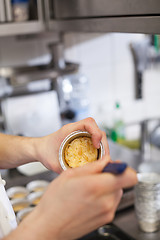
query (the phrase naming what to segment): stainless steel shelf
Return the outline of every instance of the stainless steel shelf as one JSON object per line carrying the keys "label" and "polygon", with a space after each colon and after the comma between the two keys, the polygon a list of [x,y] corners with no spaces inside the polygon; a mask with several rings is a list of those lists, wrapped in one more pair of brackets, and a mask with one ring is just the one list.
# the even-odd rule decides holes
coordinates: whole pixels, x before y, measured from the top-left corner
{"label": "stainless steel shelf", "polygon": [[46,29],[45,28],[44,22],[40,21],[27,21],[29,22],[12,23],[8,23],[0,24],[0,37],[3,36],[21,35],[28,34],[33,34],[42,32]]}
{"label": "stainless steel shelf", "polygon": [[84,0],[52,0],[53,1],[55,18],[60,19],[75,18],[73,19],[82,18],[112,16],[128,16],[145,15],[149,15],[160,14],[160,1],[158,0],[117,0]]}
{"label": "stainless steel shelf", "polygon": [[91,18],[75,19],[55,20],[49,22],[49,30],[52,30],[60,32],[92,32],[98,32],[102,33],[107,32],[116,32],[131,33],[135,33],[156,34],[160,34],[160,15],[158,16],[137,16],[115,17],[111,17]]}

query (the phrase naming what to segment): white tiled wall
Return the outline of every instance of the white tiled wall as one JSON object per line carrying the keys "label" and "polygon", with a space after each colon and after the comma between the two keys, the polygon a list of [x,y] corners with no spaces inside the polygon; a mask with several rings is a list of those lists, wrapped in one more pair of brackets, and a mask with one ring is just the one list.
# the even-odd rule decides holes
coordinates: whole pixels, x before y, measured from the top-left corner
{"label": "white tiled wall", "polygon": [[107,121],[110,115],[115,102],[118,100],[121,104],[123,108],[123,113],[124,121],[127,123],[139,121],[147,117],[160,117],[160,68],[156,67],[156,68],[146,70],[144,75],[143,98],[142,100],[134,100],[134,70],[133,61],[129,45],[132,42],[139,41],[146,36],[139,34],[122,34],[116,33],[114,34],[67,34],[65,39],[66,47],[66,58],[70,60],[81,62],[81,71],[87,75],[90,81],[90,92],[91,114],[99,123]]}
{"label": "white tiled wall", "polygon": [[[133,61],[129,47],[129,44],[134,41],[144,38],[144,35],[138,34],[120,34],[116,33],[112,34],[97,34],[69,33],[65,35],[65,56],[67,60],[77,62],[81,64],[81,72],[88,76],[90,84],[89,96],[90,104],[90,114],[96,119],[98,123],[109,121],[114,104],[118,100],[121,104],[123,108],[123,116],[126,123],[135,122],[147,117],[154,117],[160,116],[160,68],[156,67],[156,68],[149,69],[145,72],[144,77],[143,99],[136,101],[134,98],[134,70]],[[50,59],[46,45],[46,41],[40,40],[18,41],[14,38],[0,38],[0,66],[25,64],[38,61],[41,62],[46,62]]]}

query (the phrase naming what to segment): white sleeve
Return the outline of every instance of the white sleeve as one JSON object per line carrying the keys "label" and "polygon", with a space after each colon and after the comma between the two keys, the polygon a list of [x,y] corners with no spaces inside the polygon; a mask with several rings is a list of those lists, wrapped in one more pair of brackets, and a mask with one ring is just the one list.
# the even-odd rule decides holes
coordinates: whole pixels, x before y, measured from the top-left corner
{"label": "white sleeve", "polygon": [[17,227],[17,223],[16,219],[15,214],[12,207],[5,190],[1,176],[0,177],[0,239],[7,235],[14,229]]}

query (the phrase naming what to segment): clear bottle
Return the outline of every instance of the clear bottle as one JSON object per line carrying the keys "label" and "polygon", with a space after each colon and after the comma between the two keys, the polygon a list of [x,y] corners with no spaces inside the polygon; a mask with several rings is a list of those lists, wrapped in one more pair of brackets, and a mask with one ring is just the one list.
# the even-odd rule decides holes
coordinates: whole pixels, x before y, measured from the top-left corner
{"label": "clear bottle", "polygon": [[73,122],[78,121],[85,118],[89,116],[89,107],[88,88],[89,90],[88,83],[88,79],[85,75],[78,73],[74,74],[72,74],[63,76],[58,78],[58,94],[60,106],[61,116],[62,120],[62,124],[66,124],[70,122]]}

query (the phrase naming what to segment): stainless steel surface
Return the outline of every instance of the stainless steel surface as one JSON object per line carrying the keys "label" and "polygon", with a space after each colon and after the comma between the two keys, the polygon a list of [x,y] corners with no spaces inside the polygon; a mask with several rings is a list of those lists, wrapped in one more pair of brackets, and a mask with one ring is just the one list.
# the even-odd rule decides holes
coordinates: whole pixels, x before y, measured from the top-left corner
{"label": "stainless steel surface", "polygon": [[158,0],[140,0],[142,1],[136,0],[118,0],[120,1],[115,0],[109,1],[111,0],[75,0],[51,0],[55,2],[54,3],[55,17],[60,19],[65,18],[78,18],[97,17],[112,16],[116,16],[123,15],[121,16],[136,15],[144,15],[159,14],[160,16],[160,1]]}
{"label": "stainless steel surface", "polygon": [[[43,1],[41,0],[37,0],[37,11],[38,19],[24,22],[16,23],[15,22],[7,23],[0,24],[0,37],[3,36],[7,36],[32,34],[40,33],[45,31],[46,29],[46,24],[44,21],[43,9],[42,4],[43,6]],[[4,14],[5,11],[0,7],[0,13],[2,10],[3,14]],[[9,5],[7,5],[8,12],[9,13]],[[8,14],[9,18],[11,18],[10,14]],[[0,5],[3,0],[1,0],[0,3]],[[0,14],[0,15],[2,18],[2,14]],[[7,1],[9,0],[5,0]]]}
{"label": "stainless steel surface", "polygon": [[[160,125],[160,119],[158,118],[149,118],[151,119],[146,119],[140,122],[141,130],[141,153],[143,157],[143,160],[146,161],[150,161],[151,159],[151,144],[153,145],[152,137],[153,135],[159,127]],[[155,128],[149,129],[149,124],[155,121],[156,121],[156,123],[154,127]],[[155,142],[154,144],[156,144]],[[160,143],[160,140],[159,141]]]}
{"label": "stainless steel surface", "polygon": [[119,0],[121,1],[113,0],[114,1],[106,0],[71,0],[67,1],[63,0],[52,0],[54,4],[53,10],[55,17],[54,21],[49,21],[49,29],[59,31],[92,32],[109,32],[144,33],[150,33],[148,34],[156,33],[160,33],[160,0],[148,0],[146,3],[146,0]]}
{"label": "stainless steel surface", "polygon": [[[66,169],[70,168],[68,164],[67,164],[65,160],[64,153],[65,149],[70,142],[79,137],[87,137],[91,138],[91,136],[88,132],[84,131],[76,131],[72,133],[67,136],[63,141],[60,147],[59,152],[59,161],[63,170],[68,170]],[[101,159],[104,154],[104,149],[102,143],[100,143],[100,149],[98,151],[98,160],[100,157]]]}
{"label": "stainless steel surface", "polygon": [[11,1],[9,0],[5,0],[6,12],[6,18],[7,22],[9,22],[13,20],[12,11]]}
{"label": "stainless steel surface", "polygon": [[0,23],[5,22],[6,18],[5,13],[5,4],[4,0],[0,0]]}
{"label": "stainless steel surface", "polygon": [[160,231],[155,232],[151,233],[146,233],[139,229],[138,222],[136,217],[134,208],[132,207],[117,213],[114,221],[113,222],[113,223],[125,232],[127,233],[136,240],[159,240],[160,238]]}
{"label": "stainless steel surface", "polygon": [[52,57],[52,61],[51,63],[55,68],[60,70],[61,69],[65,69],[66,67],[65,59],[64,54],[64,44],[62,42],[58,42],[56,43],[52,43],[48,45],[49,49],[50,52]]}
{"label": "stainless steel surface", "polygon": [[160,32],[160,16],[143,16],[145,17],[139,16],[134,17],[130,16],[131,17],[125,16],[127,17],[113,17],[95,18],[89,19],[91,18],[81,19],[61,20],[51,21],[48,23],[49,29],[53,31],[64,32],[98,32],[102,33],[109,32],[113,32],[134,33],[138,33],[155,34],[159,34]]}
{"label": "stainless steel surface", "polygon": [[37,7],[38,19],[39,21],[43,21],[44,19],[43,9],[42,4],[43,6],[43,0],[37,0]]}
{"label": "stainless steel surface", "polygon": [[140,123],[141,129],[141,151],[144,161],[149,161],[151,158],[151,149],[148,129],[148,122],[149,121],[145,120]]}
{"label": "stainless steel surface", "polygon": [[72,73],[77,71],[79,66],[78,64],[70,63],[66,62],[65,64],[65,68],[63,69],[54,68],[54,67],[51,61],[51,64],[45,65],[34,66],[14,67],[6,67],[0,68],[0,77],[2,77],[7,78],[12,86],[23,86],[32,81],[47,79],[55,79],[60,75]]}
{"label": "stainless steel surface", "polygon": [[46,20],[47,24],[50,19],[50,7],[49,0],[44,0],[44,6],[45,18],[45,22]]}

